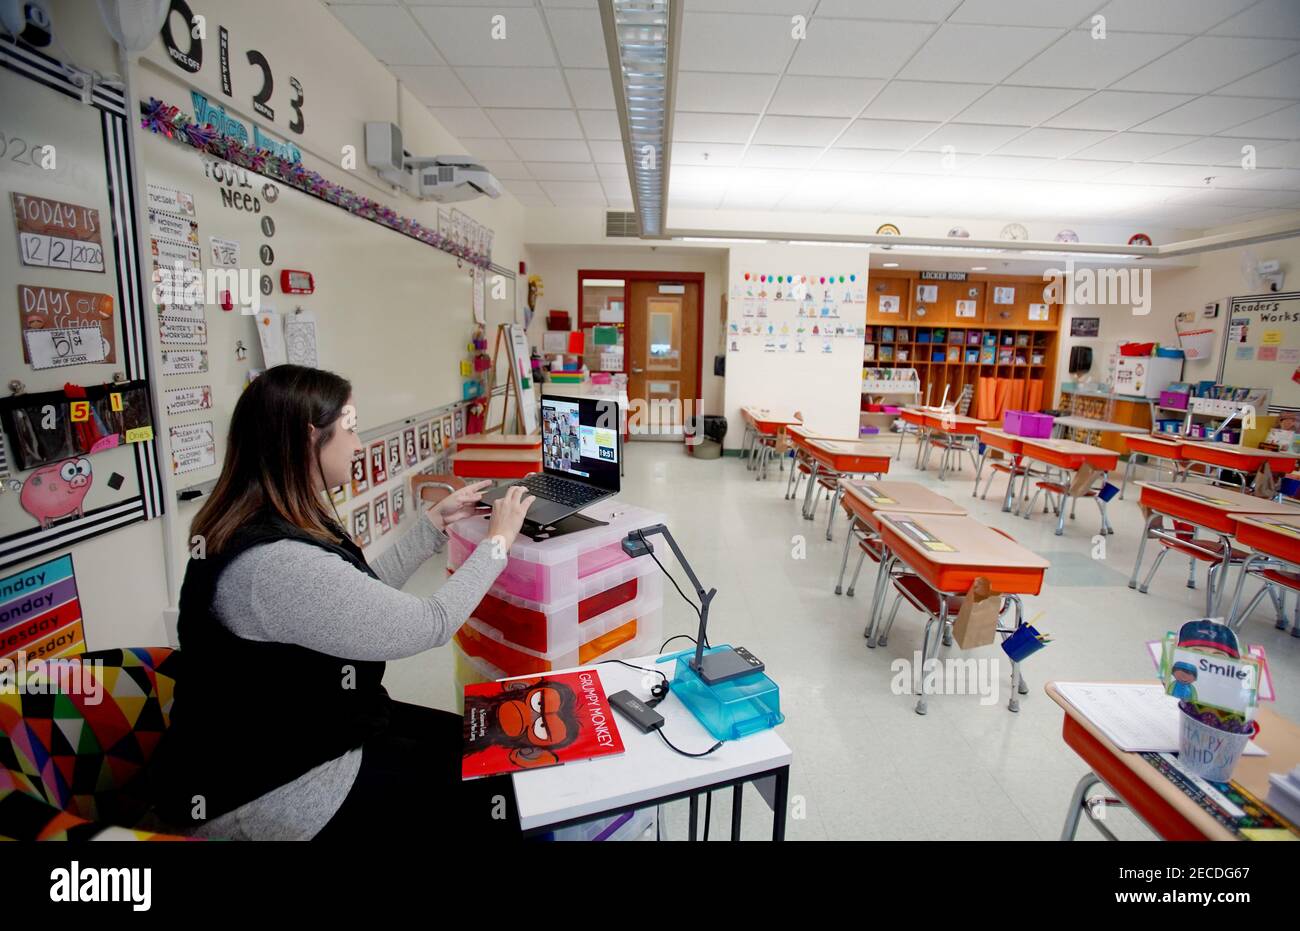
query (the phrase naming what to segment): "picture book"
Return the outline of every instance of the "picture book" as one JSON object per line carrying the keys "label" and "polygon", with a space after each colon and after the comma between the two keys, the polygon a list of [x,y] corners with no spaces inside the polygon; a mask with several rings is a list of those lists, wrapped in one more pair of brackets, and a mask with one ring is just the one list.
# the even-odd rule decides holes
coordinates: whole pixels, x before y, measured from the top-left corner
{"label": "picture book", "polygon": [[519,679],[467,685],[464,692],[462,779],[470,779],[551,766],[621,753],[625,750],[597,670],[581,670]]}

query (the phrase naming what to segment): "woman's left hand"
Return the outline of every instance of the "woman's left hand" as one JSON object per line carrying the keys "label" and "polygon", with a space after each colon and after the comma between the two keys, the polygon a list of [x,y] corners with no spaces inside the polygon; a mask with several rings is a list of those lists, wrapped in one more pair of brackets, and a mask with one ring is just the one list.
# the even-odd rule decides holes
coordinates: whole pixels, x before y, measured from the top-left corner
{"label": "woman's left hand", "polygon": [[457,521],[474,515],[483,493],[491,484],[491,480],[484,480],[472,484],[453,492],[425,512],[437,530],[445,530],[446,526]]}

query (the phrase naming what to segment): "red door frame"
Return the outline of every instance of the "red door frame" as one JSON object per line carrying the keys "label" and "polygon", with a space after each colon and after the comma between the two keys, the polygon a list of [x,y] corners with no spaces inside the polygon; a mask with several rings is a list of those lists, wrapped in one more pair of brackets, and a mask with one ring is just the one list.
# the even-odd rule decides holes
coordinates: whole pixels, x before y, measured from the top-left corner
{"label": "red door frame", "polygon": [[705,272],[670,272],[647,270],[622,270],[578,269],[577,325],[580,330],[585,329],[582,322],[584,301],[583,284],[584,278],[621,278],[625,281],[624,294],[625,375],[630,353],[629,348],[632,344],[631,317],[629,307],[627,281],[658,281],[662,283],[694,283],[698,284],[697,358],[696,363],[697,386],[696,390],[700,397],[691,399],[692,403],[702,408],[703,385],[702,381],[703,335],[705,324]]}

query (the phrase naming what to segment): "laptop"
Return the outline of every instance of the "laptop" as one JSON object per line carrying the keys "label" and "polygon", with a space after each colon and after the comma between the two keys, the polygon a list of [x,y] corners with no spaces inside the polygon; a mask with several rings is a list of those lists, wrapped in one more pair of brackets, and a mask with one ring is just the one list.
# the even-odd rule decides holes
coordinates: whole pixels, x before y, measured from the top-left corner
{"label": "laptop", "polygon": [[612,400],[544,395],[541,400],[542,472],[487,492],[482,499],[486,505],[504,496],[511,485],[523,485],[536,499],[529,508],[526,521],[548,526],[620,491],[621,432],[618,403]]}

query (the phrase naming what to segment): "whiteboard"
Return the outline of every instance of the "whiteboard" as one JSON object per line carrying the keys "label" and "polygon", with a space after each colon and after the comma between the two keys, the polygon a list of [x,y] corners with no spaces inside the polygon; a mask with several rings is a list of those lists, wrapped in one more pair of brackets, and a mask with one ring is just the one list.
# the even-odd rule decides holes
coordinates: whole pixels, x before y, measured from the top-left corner
{"label": "whiteboard", "polygon": [[533,375],[531,365],[531,354],[524,326],[511,324],[508,328],[509,332],[513,365],[512,375],[518,395],[520,408],[520,421],[523,434],[532,434],[538,432],[538,414],[533,383]]}
{"label": "whiteboard", "polygon": [[[463,399],[460,365],[472,332],[472,267],[443,252],[291,188],[160,137],[148,137],[142,147],[142,165],[147,184],[192,195],[204,270],[212,266],[214,237],[228,252],[237,243],[240,267],[252,267],[270,278],[271,294],[261,296],[261,308],[290,319],[299,307],[315,316],[318,364],[352,381],[361,432]],[[210,303],[204,309],[206,340],[162,346],[163,350],[205,350],[209,371],[159,375],[163,390],[209,386],[213,407],[173,417],[170,425],[214,422],[216,439],[215,463],[177,476],[179,487],[202,483],[219,475],[230,416],[250,373],[264,366],[254,317]],[[313,294],[284,294],[280,273],[286,269],[310,272],[314,280]],[[507,299],[513,307],[513,288]]]}
{"label": "whiteboard", "polygon": [[1228,300],[1218,377],[1221,382],[1235,386],[1271,389],[1269,411],[1300,411],[1300,291],[1233,297]]}

